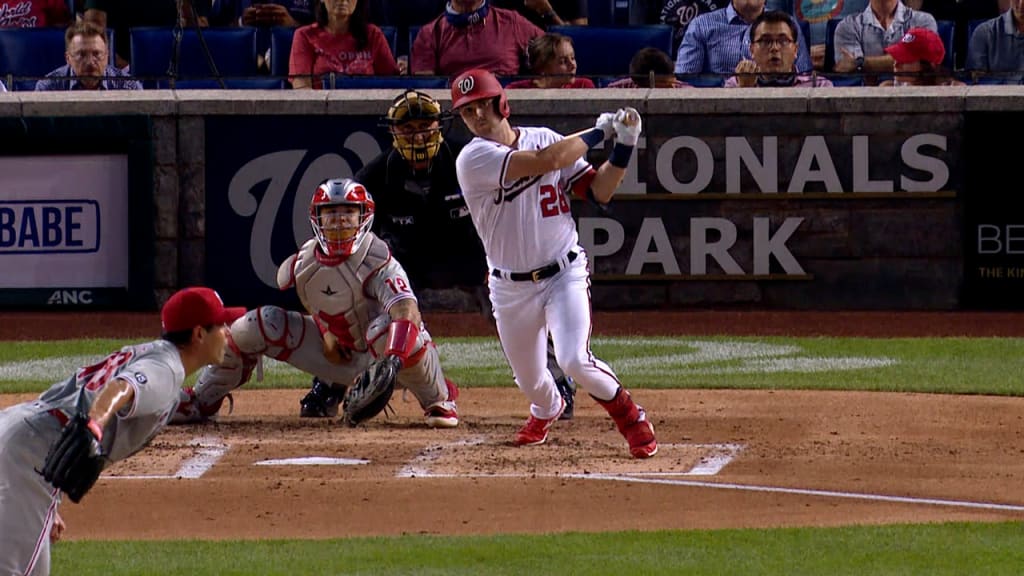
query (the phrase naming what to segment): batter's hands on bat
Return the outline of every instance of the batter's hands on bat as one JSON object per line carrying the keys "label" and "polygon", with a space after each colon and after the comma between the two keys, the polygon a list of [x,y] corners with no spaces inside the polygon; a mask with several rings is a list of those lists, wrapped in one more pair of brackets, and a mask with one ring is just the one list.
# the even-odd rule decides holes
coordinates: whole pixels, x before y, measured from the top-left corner
{"label": "batter's hands on bat", "polygon": [[756,83],[756,79],[755,75],[758,71],[758,66],[756,62],[752,60],[744,59],[739,62],[736,67],[735,70],[738,85],[741,87],[754,87]]}
{"label": "batter's hands on bat", "polygon": [[611,139],[614,134],[614,123],[615,113],[610,113],[606,112],[601,114],[598,118],[595,127],[603,131],[605,140]]}
{"label": "batter's hands on bat", "polygon": [[627,107],[619,110],[615,115],[613,123],[615,133],[618,142],[627,146],[634,146],[637,144],[642,127],[642,121],[639,113],[635,108]]}

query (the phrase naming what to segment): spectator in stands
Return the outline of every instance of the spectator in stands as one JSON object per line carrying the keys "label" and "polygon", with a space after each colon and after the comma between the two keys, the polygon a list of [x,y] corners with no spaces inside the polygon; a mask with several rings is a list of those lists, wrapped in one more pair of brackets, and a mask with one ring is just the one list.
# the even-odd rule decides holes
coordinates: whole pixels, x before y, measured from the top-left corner
{"label": "spectator in stands", "polygon": [[939,22],[944,21],[950,21],[954,22],[953,54],[955,59],[953,68],[958,70],[963,68],[967,57],[969,40],[968,33],[970,22],[990,19],[998,16],[1009,9],[1011,0],[904,0],[905,4],[911,8],[929,13]]}
{"label": "spectator in stands", "polygon": [[[729,0],[664,0],[660,12],[647,20],[648,22],[665,24],[673,27],[673,52],[677,53],[689,23],[699,15],[725,8],[730,4]],[[657,4],[651,1],[651,6],[656,8]]]}
{"label": "spectator in stands", "polygon": [[429,22],[444,12],[447,0],[376,0],[370,3],[370,21],[379,26],[393,26],[397,28],[407,28],[411,26],[420,26]]}
{"label": "spectator in stands", "polygon": [[831,87],[833,82],[825,78],[812,74],[799,74],[796,69],[798,27],[795,22],[788,14],[778,11],[766,11],[759,16],[750,27],[751,60],[744,59],[737,64],[736,75],[726,80],[725,87]]}
{"label": "spectator in stands", "polygon": [[309,0],[221,0],[215,4],[218,8],[216,14],[211,15],[211,25],[220,26],[230,26],[275,27],[279,26],[295,28],[315,22],[315,11],[316,3]]}
{"label": "spectator in stands", "polygon": [[865,84],[876,85],[877,79],[871,74],[888,73],[893,70],[894,60],[884,49],[889,46],[898,42],[912,28],[925,28],[937,33],[937,25],[934,17],[927,13],[915,10],[907,6],[900,0],[870,0],[868,7],[861,13],[848,15],[839,24],[835,32],[835,62],[834,71],[840,73],[866,73]]}
{"label": "spectator in stands", "polygon": [[320,77],[331,72],[344,75],[397,75],[402,73],[392,53],[387,40],[380,28],[368,22],[367,0],[322,0],[317,8],[316,23],[298,28],[295,33],[290,54],[289,73],[292,86],[297,89],[322,87]]}
{"label": "spectator in stands", "polygon": [[809,33],[810,53],[813,69],[822,71],[826,69],[825,59],[827,27],[829,20],[840,19],[847,15],[863,11],[868,6],[868,0],[790,0],[787,11],[794,15],[798,23],[807,22],[809,26]]}
{"label": "spectator in stands", "polygon": [[[705,74],[732,75],[740,61],[750,57],[749,34],[749,25],[765,11],[766,0],[733,0],[726,8],[703,14],[693,19],[687,29],[678,51],[675,67],[676,74]],[[810,71],[812,67],[807,50],[798,33],[798,54],[796,65],[798,72]]]}
{"label": "spectator in stands", "polygon": [[212,0],[181,0],[182,12],[179,19],[178,8],[178,0],[84,0],[84,20],[101,29],[114,29],[116,66],[123,69],[127,68],[130,60],[130,29],[134,27],[162,27],[173,26],[180,21],[185,26],[206,25]]}
{"label": "spectator in stands", "polygon": [[584,26],[588,24],[588,11],[587,0],[493,0],[493,6],[516,11],[528,19],[537,26],[545,30],[551,26],[561,26],[565,25]]}
{"label": "spectator in stands", "polygon": [[987,83],[996,83],[1017,84],[1021,82],[1021,74],[1024,70],[1024,52],[1021,47],[1024,43],[1024,0],[1010,0],[1010,9],[998,17],[985,21],[978,25],[970,39],[966,68],[976,74],[992,74],[989,78],[982,80]]}
{"label": "spectator in stands", "polygon": [[142,90],[142,83],[130,77],[123,71],[109,64],[110,55],[105,31],[87,22],[81,21],[69,26],[65,35],[66,57],[67,64],[56,69],[37,82],[35,87],[35,91],[90,90]]}
{"label": "spectator in stands", "polygon": [[60,27],[67,26],[72,20],[66,0],[0,0],[0,28],[27,28]]}
{"label": "spectator in stands", "polygon": [[450,0],[444,13],[419,30],[411,50],[411,67],[414,74],[454,76],[473,68],[486,69],[497,75],[515,75],[529,72],[529,67],[525,66],[530,39],[543,35],[543,31],[517,12],[489,6],[488,0]]}
{"label": "spectator in stands", "polygon": [[[637,51],[633,56],[630,63],[629,77],[614,81],[605,87],[610,88],[680,88],[691,87],[690,85],[677,79],[674,74],[673,68],[674,64],[668,54],[656,47],[646,47]],[[653,87],[651,79],[653,75]]]}
{"label": "spectator in stands", "polygon": [[592,79],[575,77],[577,67],[573,43],[571,38],[557,33],[547,33],[531,40],[528,50],[528,58],[531,70],[536,77],[512,82],[507,85],[506,89],[527,88],[595,88]]}
{"label": "spectator in stands", "polygon": [[950,77],[948,73],[942,69],[941,65],[945,56],[945,47],[939,35],[925,28],[911,28],[900,41],[887,47],[886,51],[894,60],[895,78],[881,82],[879,86],[905,86],[910,85],[925,86],[948,85],[964,85],[964,83]]}

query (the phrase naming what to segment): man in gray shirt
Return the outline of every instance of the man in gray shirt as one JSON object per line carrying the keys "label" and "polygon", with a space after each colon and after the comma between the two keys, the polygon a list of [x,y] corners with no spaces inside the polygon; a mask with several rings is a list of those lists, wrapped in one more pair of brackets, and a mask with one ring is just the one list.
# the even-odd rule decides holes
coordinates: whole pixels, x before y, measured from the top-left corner
{"label": "man in gray shirt", "polygon": [[894,62],[892,57],[885,52],[885,48],[900,41],[909,28],[926,28],[937,33],[936,19],[930,14],[912,9],[899,0],[870,0],[868,7],[861,13],[849,15],[840,22],[835,32],[835,72],[844,73],[892,73]]}
{"label": "man in gray shirt", "polygon": [[968,70],[980,73],[990,73],[989,77],[981,81],[985,83],[1017,84],[1021,82],[1024,65],[1024,0],[1011,0],[1009,10],[997,17],[979,24],[970,39],[966,66]]}

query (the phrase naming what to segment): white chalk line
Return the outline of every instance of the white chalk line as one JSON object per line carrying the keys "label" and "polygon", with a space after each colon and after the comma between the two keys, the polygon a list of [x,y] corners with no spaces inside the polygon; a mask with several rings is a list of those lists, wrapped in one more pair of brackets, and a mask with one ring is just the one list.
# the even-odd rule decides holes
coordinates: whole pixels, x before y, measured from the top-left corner
{"label": "white chalk line", "polygon": [[142,480],[165,479],[199,479],[219,461],[229,450],[229,446],[217,437],[198,437],[189,442],[189,446],[199,448],[193,456],[185,460],[173,475],[143,475],[103,476],[107,480]]}

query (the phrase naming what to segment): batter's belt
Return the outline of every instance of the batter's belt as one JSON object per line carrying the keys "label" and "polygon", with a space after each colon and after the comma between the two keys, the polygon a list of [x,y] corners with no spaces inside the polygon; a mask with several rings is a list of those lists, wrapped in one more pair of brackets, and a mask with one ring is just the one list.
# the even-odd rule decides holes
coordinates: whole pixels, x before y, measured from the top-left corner
{"label": "batter's belt", "polygon": [[552,277],[573,262],[578,256],[577,252],[570,250],[564,258],[528,272],[511,272],[495,269],[490,272],[492,276],[513,281],[528,281],[537,282]]}

